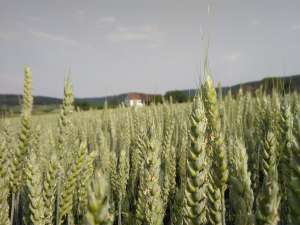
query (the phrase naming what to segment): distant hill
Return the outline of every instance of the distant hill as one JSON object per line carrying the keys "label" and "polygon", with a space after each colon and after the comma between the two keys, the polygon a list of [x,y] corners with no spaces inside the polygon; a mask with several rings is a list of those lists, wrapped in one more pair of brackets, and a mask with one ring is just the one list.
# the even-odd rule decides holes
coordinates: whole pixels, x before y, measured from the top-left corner
{"label": "distant hill", "polygon": [[101,97],[83,98],[76,98],[75,101],[77,103],[87,103],[91,105],[97,106],[98,105],[102,105],[106,102],[104,101],[110,102],[114,102],[119,103],[124,101],[126,96],[127,96],[127,93],[125,93],[123,94],[116,95]]}
{"label": "distant hill", "polygon": [[[121,101],[125,98],[126,94],[120,94],[122,95],[108,96],[104,97],[84,98],[76,98],[75,101],[77,103],[88,103],[92,105],[99,105],[104,104],[105,101],[113,101],[111,100]],[[22,95],[4,94],[0,94],[0,106],[16,106],[21,104],[22,100]],[[62,99],[58,98],[49,97],[43,96],[34,96],[34,105],[58,105],[62,103]]]}
{"label": "distant hill", "polygon": [[231,87],[225,87],[224,89],[225,91],[230,89],[233,93],[237,93],[240,88],[241,88],[246,91],[250,91],[252,92],[261,87],[265,87],[266,91],[271,91],[272,88],[275,87],[279,88],[281,90],[294,92],[292,91],[300,91],[300,75],[292,75],[294,76],[280,77],[268,77],[258,81],[249,82],[235,85]]}
{"label": "distant hill", "polygon": [[[5,94],[0,94],[0,106],[15,106],[20,105],[22,100],[22,96],[21,95]],[[34,96],[34,104],[37,105],[56,105],[61,104],[62,100],[58,98],[49,97],[43,96]]]}
{"label": "distant hill", "polygon": [[[80,98],[76,98],[75,100],[75,104],[78,105],[88,104],[90,106],[94,107],[103,106],[105,102],[106,101],[111,104],[117,105],[124,101],[127,95],[127,93],[123,93],[123,94],[108,96],[102,97]],[[22,99],[22,95],[4,94],[0,94],[0,109],[2,108],[6,108],[17,107],[21,105]],[[59,105],[62,103],[62,99],[58,98],[49,97],[43,96],[34,96],[34,105],[36,106]]]}
{"label": "distant hill", "polygon": [[[258,81],[255,81],[238,84],[232,86],[222,87],[222,93],[225,94],[230,90],[231,90],[232,94],[236,94],[239,90],[240,88],[246,91],[254,92],[256,90],[261,87],[263,87],[269,92],[274,86],[279,88],[279,89],[287,91],[292,91],[290,92],[296,91],[300,92],[300,75],[292,75],[294,76],[278,77],[268,77]],[[189,89],[181,91],[185,93],[185,94],[189,96],[193,96],[195,95],[197,90],[195,89]]]}
{"label": "distant hill", "polygon": [[[285,90],[296,91],[300,91],[300,75],[292,75],[294,76],[282,77],[268,77],[258,81],[249,82],[235,85],[230,87],[222,87],[223,94],[226,94],[230,89],[234,95],[241,88],[244,90],[253,92],[260,87],[263,86],[269,89],[275,85],[279,86]],[[124,100],[128,93],[122,93],[124,94],[103,97],[85,98],[76,98],[75,101],[76,104],[88,104],[95,107],[99,106],[103,106],[104,102],[119,104],[119,103],[124,101]],[[1,108],[5,107],[9,108],[10,107],[19,106],[21,102],[22,96],[20,95],[4,94],[0,94],[0,106]],[[50,97],[42,96],[34,96],[34,105],[42,106],[51,105],[58,105],[62,103],[62,99]],[[189,96],[194,96],[196,92],[196,89],[192,89],[188,90],[179,90]]]}

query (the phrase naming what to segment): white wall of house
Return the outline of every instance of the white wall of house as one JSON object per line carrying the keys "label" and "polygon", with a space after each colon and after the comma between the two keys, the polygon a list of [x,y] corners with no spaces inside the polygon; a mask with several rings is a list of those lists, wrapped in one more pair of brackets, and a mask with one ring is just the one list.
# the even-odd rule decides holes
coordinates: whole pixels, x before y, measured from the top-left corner
{"label": "white wall of house", "polygon": [[144,106],[144,101],[143,103],[142,99],[129,99],[128,96],[127,96],[124,101],[125,105],[132,107],[135,106]]}
{"label": "white wall of house", "polygon": [[141,99],[130,99],[129,102],[129,106],[143,106],[144,105]]}

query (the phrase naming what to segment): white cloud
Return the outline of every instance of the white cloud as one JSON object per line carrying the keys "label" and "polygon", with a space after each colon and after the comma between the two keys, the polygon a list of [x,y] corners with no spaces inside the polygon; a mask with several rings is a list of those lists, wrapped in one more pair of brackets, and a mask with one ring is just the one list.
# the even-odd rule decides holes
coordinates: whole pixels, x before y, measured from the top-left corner
{"label": "white cloud", "polygon": [[144,26],[143,26],[139,29],[143,32],[148,33],[154,33],[159,32],[158,29],[158,27],[154,25],[146,25]]}
{"label": "white cloud", "polygon": [[40,21],[41,20],[40,17],[34,16],[28,16],[27,18],[31,21]]}
{"label": "white cloud", "polygon": [[260,23],[260,21],[256,19],[254,19],[250,21],[250,25],[255,26],[259,25]]}
{"label": "white cloud", "polygon": [[103,28],[114,25],[116,23],[117,19],[115,17],[111,16],[106,16],[108,17],[103,17],[97,20],[96,25],[96,27],[101,28]]}
{"label": "white cloud", "polygon": [[240,59],[241,55],[239,52],[234,52],[232,53],[231,53],[227,55],[224,56],[224,58],[225,60],[230,62],[234,62]]}
{"label": "white cloud", "polygon": [[0,38],[1,40],[5,40],[8,41],[13,40],[17,38],[17,33],[15,32],[2,31],[2,33],[0,30]]}
{"label": "white cloud", "polygon": [[100,18],[99,22],[102,23],[112,23],[116,22],[116,18],[112,16],[107,16],[109,17],[104,17]]}
{"label": "white cloud", "polygon": [[62,35],[52,34],[46,32],[40,31],[34,31],[30,30],[29,33],[30,33],[37,38],[42,39],[44,39],[49,40],[66,44],[70,45],[77,46],[79,45],[78,41],[77,41],[73,39],[68,38]]}
{"label": "white cloud", "polygon": [[290,28],[293,30],[300,30],[300,24],[295,24],[297,25],[294,25]]}
{"label": "white cloud", "polygon": [[157,26],[151,25],[145,25],[147,26],[135,27],[118,27],[117,30],[106,35],[107,40],[111,41],[112,42],[135,42],[133,41],[146,42],[152,48],[154,47],[152,46],[157,46],[162,43],[165,38],[165,33],[159,30]]}
{"label": "white cloud", "polygon": [[79,16],[83,17],[81,16],[84,16],[86,13],[86,11],[82,9],[81,9],[76,12]]}
{"label": "white cloud", "polygon": [[121,32],[116,32],[112,33],[107,36],[108,40],[115,42],[128,41],[145,41],[149,40],[150,37],[146,34],[141,32],[133,32],[129,31],[123,32],[123,31]]}

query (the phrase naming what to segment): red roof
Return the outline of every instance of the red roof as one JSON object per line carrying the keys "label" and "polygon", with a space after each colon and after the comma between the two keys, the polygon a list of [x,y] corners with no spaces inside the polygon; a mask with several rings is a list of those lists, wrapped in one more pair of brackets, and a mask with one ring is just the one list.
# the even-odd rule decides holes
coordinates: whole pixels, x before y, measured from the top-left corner
{"label": "red roof", "polygon": [[145,97],[145,95],[140,93],[128,93],[127,96],[128,99],[131,100],[143,100]]}
{"label": "red roof", "polygon": [[136,93],[128,93],[127,96],[128,100],[142,100],[143,102],[147,102],[151,100],[152,97],[157,96],[152,94]]}

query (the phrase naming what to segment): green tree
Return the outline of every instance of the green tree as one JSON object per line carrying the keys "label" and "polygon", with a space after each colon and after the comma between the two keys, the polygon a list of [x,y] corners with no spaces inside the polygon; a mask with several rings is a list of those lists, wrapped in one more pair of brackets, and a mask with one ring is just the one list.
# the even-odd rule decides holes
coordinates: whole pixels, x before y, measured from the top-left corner
{"label": "green tree", "polygon": [[182,91],[177,90],[173,91],[170,91],[166,92],[165,97],[164,95],[165,99],[169,100],[171,96],[173,101],[173,102],[180,103],[187,102],[189,99],[188,95],[184,92]]}

